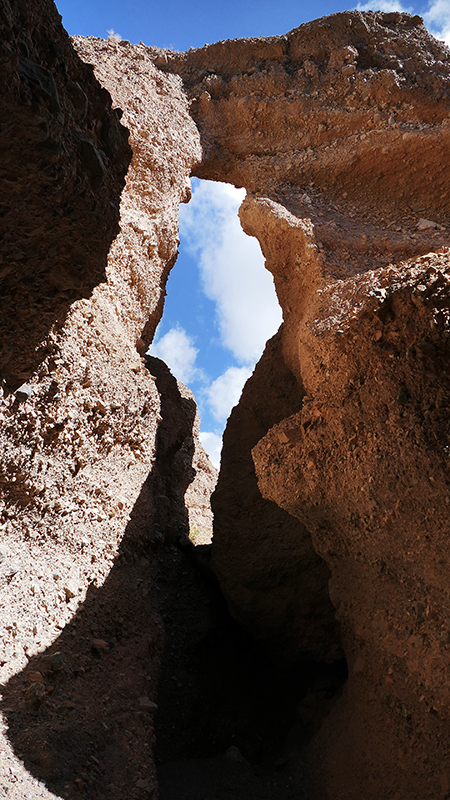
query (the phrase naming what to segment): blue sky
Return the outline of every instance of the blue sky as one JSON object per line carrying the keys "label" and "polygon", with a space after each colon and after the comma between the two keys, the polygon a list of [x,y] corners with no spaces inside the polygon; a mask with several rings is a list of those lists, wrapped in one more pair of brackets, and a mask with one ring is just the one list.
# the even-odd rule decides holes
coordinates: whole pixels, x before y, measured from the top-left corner
{"label": "blue sky", "polygon": [[175,375],[193,390],[201,417],[201,439],[214,463],[218,463],[222,432],[232,406],[238,402],[242,387],[260,356],[267,340],[278,328],[281,322],[281,312],[276,298],[272,276],[266,269],[257,239],[246,236],[241,229],[237,213],[246,191],[228,185],[194,179],[191,203],[180,206],[180,255],[168,281],[165,311],[150,352],[167,362]]}
{"label": "blue sky", "polygon": [[[165,310],[152,351],[168,363],[174,375],[188,385],[195,394],[202,420],[201,438],[214,463],[218,465],[222,432],[231,407],[238,401],[242,386],[262,352],[266,339],[276,331],[281,319],[270,276],[265,269],[257,241],[245,236],[240,228],[236,212],[246,192],[224,185],[194,180],[192,201],[180,208],[180,255],[168,281]],[[140,0],[55,0],[70,35],[107,37],[110,30],[131,42],[182,50],[229,38],[283,34],[309,20],[350,8],[410,11],[423,16],[429,29],[434,35],[450,44],[450,0],[430,0],[426,3],[404,3],[394,0],[353,4],[323,1],[314,4],[280,0],[215,0],[151,2]]]}
{"label": "blue sky", "polygon": [[[223,39],[250,36],[263,36],[283,34],[306,21],[328,14],[356,7],[356,4],[323,0],[315,3],[295,2],[291,0],[239,0],[191,0],[187,3],[180,0],[169,0],[154,2],[142,0],[57,0],[57,6],[63,17],[63,23],[70,34],[89,35],[106,38],[109,28],[119,32],[122,37],[134,43],[141,41],[148,45],[184,50]],[[436,0],[430,3],[403,3],[387,0],[381,0],[377,3],[363,4],[360,8],[409,10],[413,13],[425,14],[432,10],[427,22],[436,33],[450,28],[450,0]]]}
{"label": "blue sky", "polygon": [[224,39],[251,36],[264,36],[284,33],[307,20],[346,9],[347,5],[325,0],[316,4],[294,2],[290,0],[278,2],[263,0],[215,0],[203,0],[152,2],[144,0],[61,0],[56,4],[63,17],[63,23],[70,34],[90,35],[106,37],[106,31],[111,28],[120,33],[123,38],[135,43],[141,41],[148,45],[183,50]]}

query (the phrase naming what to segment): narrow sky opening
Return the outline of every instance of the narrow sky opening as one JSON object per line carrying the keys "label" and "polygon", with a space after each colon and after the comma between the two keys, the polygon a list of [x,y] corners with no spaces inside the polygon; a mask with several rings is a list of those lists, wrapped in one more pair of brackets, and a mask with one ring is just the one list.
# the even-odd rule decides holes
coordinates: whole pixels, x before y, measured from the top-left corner
{"label": "narrow sky opening", "polygon": [[180,254],[168,282],[165,309],[150,352],[166,362],[177,379],[188,385],[195,395],[201,419],[201,440],[213,463],[219,465],[223,430],[232,407],[238,402],[244,384],[262,353],[267,339],[275,333],[283,319],[276,296],[272,277],[265,267],[258,240],[243,233],[237,213],[246,191],[230,185],[193,179],[192,198],[189,204],[180,206]]}

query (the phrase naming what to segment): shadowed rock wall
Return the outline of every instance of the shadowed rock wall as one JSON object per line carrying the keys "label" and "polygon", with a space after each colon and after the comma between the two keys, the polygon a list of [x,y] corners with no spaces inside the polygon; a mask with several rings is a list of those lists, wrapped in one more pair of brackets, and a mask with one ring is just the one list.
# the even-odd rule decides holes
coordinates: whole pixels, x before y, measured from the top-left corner
{"label": "shadowed rock wall", "polygon": [[118,229],[120,195],[131,154],[127,141],[127,131],[119,122],[120,114],[112,110],[110,95],[95,79],[90,68],[76,56],[53,3],[46,1],[38,5],[5,1],[0,11],[1,48],[0,57],[2,67],[0,127],[1,235],[2,240],[0,338],[0,379],[6,390],[14,390],[28,379],[37,365],[50,354],[51,346],[43,342],[52,327],[62,323],[71,303],[90,294],[94,286],[104,280],[108,248]]}
{"label": "shadowed rock wall", "polygon": [[265,351],[252,376],[246,383],[239,403],[232,411],[224,435],[220,479],[212,498],[215,534],[213,544],[214,567],[233,614],[254,639],[263,641],[275,660],[294,662],[298,660],[333,660],[342,656],[339,634],[328,592],[329,571],[312,546],[310,532],[296,519],[273,502],[261,498],[251,454],[252,449],[273,425],[300,409],[304,392],[286,366],[282,356],[282,330],[267,343]]}

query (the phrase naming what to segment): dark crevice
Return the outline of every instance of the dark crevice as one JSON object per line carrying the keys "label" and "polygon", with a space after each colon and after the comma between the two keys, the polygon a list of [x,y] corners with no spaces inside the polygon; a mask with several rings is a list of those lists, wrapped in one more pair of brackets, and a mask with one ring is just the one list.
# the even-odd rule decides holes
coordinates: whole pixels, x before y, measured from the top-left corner
{"label": "dark crevice", "polygon": [[155,377],[161,400],[161,422],[158,430],[156,463],[152,483],[154,515],[153,524],[163,543],[156,552],[159,611],[163,622],[164,643],[157,697],[158,710],[155,719],[155,754],[159,768],[161,800],[187,800],[212,795],[217,800],[232,798],[298,798],[305,789],[303,777],[292,771],[290,761],[293,750],[298,754],[319,725],[346,677],[345,660],[330,664],[306,658],[294,660],[270,657],[266,647],[249,636],[231,615],[211,564],[211,546],[194,546],[187,537],[188,529],[184,493],[194,476],[192,468],[192,428],[195,412],[194,402],[181,397],[177,382],[160,359],[148,358],[147,366]]}
{"label": "dark crevice", "polygon": [[[347,676],[344,658],[329,664],[317,656],[311,658],[309,643],[302,655],[288,656],[282,641],[278,653],[270,642],[256,642],[232,616],[211,563],[211,545],[194,546],[188,537],[188,517],[184,497],[187,486],[194,477],[192,429],[196,404],[180,395],[179,385],[162,361],[148,356],[146,365],[154,376],[161,399],[161,422],[158,430],[156,459],[152,479],[153,525],[157,535],[151,544],[157,563],[158,604],[164,632],[155,724],[155,753],[158,769],[161,800],[195,800],[212,797],[216,800],[275,800],[307,798],[305,776],[302,771],[302,751],[329,711]],[[317,654],[325,649],[318,644]]]}
{"label": "dark crevice", "polygon": [[306,798],[306,778],[299,769],[303,750],[330,710],[347,676],[345,659],[331,664],[310,661],[296,664],[274,663],[262,646],[250,638],[231,616],[214,575],[206,572],[204,548],[172,546],[159,553],[160,612],[164,623],[164,645],[157,699],[158,709],[155,720],[156,748],[161,800],[195,800],[201,796],[221,800],[257,798]]}

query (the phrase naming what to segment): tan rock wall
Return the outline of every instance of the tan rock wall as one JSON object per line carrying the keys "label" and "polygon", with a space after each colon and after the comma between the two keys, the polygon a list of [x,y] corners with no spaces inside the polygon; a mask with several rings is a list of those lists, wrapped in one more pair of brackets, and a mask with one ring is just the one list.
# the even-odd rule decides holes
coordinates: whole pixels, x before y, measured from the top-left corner
{"label": "tan rock wall", "polygon": [[[145,794],[157,791],[152,753],[154,704],[162,645],[161,622],[150,576],[155,570],[155,559],[141,558],[153,542],[156,549],[168,531],[156,528],[153,491],[158,432],[164,411],[156,384],[142,357],[162,314],[166,278],[178,252],[178,203],[188,198],[190,170],[200,155],[199,137],[177,77],[163,76],[140,51],[128,59],[102,41],[76,42],[84,59],[95,61],[101,87],[90,68],[77,56],[51,2],[37,6],[3,3],[0,16],[4,28],[1,129],[3,140],[0,163],[3,182],[2,312],[0,316],[3,380],[0,404],[0,660],[2,681],[8,682],[4,711],[11,742],[32,774],[46,780],[56,793],[101,791],[84,769],[93,754],[111,798],[120,798],[143,776],[126,770],[130,741],[146,770]],[[9,757],[0,766],[0,782],[9,789],[13,782],[21,798],[34,789],[31,776],[14,757],[2,731],[2,747]],[[184,431],[189,453],[176,454],[184,488],[210,462],[193,440],[194,410],[190,430]],[[119,122],[123,102],[133,156],[122,195],[124,177],[131,155],[126,129]],[[48,662],[55,652],[62,653],[63,668],[54,676]],[[28,659],[41,682],[30,684]],[[95,660],[108,652],[107,665],[95,669]],[[145,672],[133,673],[136,663],[145,665]],[[183,497],[169,498],[178,508]],[[55,797],[45,786],[42,797]],[[214,483],[214,469],[205,479]]]}
{"label": "tan rock wall", "polygon": [[166,279],[176,259],[178,247],[178,204],[190,200],[190,171],[201,156],[198,130],[188,114],[188,104],[178,76],[164,76],[152,63],[144,46],[75,37],[74,44],[84,61],[94,64],[96,76],[112,95],[114,105],[124,109],[122,120],[129,129],[133,158],[121,202],[120,234],[115,240],[108,257],[108,276],[109,292],[121,323],[138,342],[141,353],[151,342],[162,313]]}
{"label": "tan rock wall", "polygon": [[[2,539],[7,550],[18,551],[15,557],[25,574],[33,575],[33,562],[44,553],[64,579],[73,578],[77,587],[73,605],[83,599],[89,581],[102,582],[111,567],[134,505],[153,463],[160,407],[159,393],[140,355],[151,337],[162,313],[165,280],[177,254],[177,211],[179,202],[187,196],[190,168],[200,155],[198,136],[177,78],[163,76],[138,54],[123,74],[123,50],[111,51],[105,42],[84,42],[84,57],[97,55],[99,77],[104,54],[110,57],[111,90],[120,85],[124,94],[113,98],[113,106],[128,97],[126,121],[132,126],[133,159],[121,203],[121,231],[106,257],[117,226],[119,196],[129,152],[125,132],[112,108],[108,92],[99,86],[88,67],[75,54],[51,3],[41,17],[30,10],[29,37],[37,37],[46,24],[53,26],[58,56],[53,66],[62,111],[52,109],[50,98],[20,71],[17,52],[9,60],[16,70],[9,99],[11,119],[17,114],[15,91],[24,93],[24,114],[36,113],[34,104],[41,102],[44,122],[35,122],[47,132],[44,123],[64,131],[60,161],[45,156],[30,166],[20,147],[19,121],[14,129],[16,144],[2,163],[6,171],[17,176],[19,192],[13,193],[7,219],[16,249],[25,237],[22,227],[14,229],[10,220],[21,219],[24,202],[28,210],[22,226],[37,225],[43,252],[34,252],[33,273],[40,275],[39,283],[26,282],[26,273],[4,298],[2,324],[10,326],[1,343],[14,354],[4,367],[10,390],[27,377],[27,388],[17,397],[5,388],[0,411],[1,429]],[[9,600],[11,617],[19,620],[14,652],[22,664],[25,652],[48,643],[61,619],[60,607],[49,613],[37,639],[32,618],[25,612],[29,599],[18,595]],[[79,92],[73,101],[59,67],[64,57],[83,85],[87,108],[77,120]],[[37,321],[31,340],[38,349],[31,352],[22,330],[16,335],[24,305],[20,293],[26,284],[31,322]],[[84,283],[73,290],[61,282],[68,257],[73,273],[85,275]],[[58,588],[49,572],[44,576],[43,590],[58,602]],[[61,173],[59,195],[47,194],[49,175],[54,171]],[[5,279],[11,281],[17,270],[7,249]],[[36,49],[37,69],[50,82],[42,53]],[[102,181],[92,170],[92,160],[98,157],[103,164]],[[81,122],[90,143],[76,148]],[[139,521],[144,536],[152,520],[144,518]],[[145,110],[139,127],[134,123],[143,103]],[[66,619],[73,611],[70,602],[61,616]],[[25,144],[35,156],[40,144]],[[24,198],[32,170],[31,194]],[[72,568],[67,568],[67,553],[73,556]],[[8,672],[17,667],[13,660],[8,659]],[[41,606],[37,615],[48,614]]]}
{"label": "tan rock wall", "polygon": [[[298,519],[331,570],[329,592],[339,620],[350,673],[345,694],[315,740],[311,755],[313,796],[336,798],[363,797],[431,798],[445,796],[448,786],[448,700],[445,686],[448,570],[443,544],[447,535],[447,403],[448,273],[449,176],[445,158],[449,133],[449,50],[429,36],[418,19],[406,15],[348,12],[305,25],[280,39],[225,42],[185,54],[154,54],[162,69],[179,71],[192,98],[192,110],[201,134],[205,154],[196,174],[246,185],[249,193],[239,213],[245,230],[259,239],[283,309],[282,360],[304,389],[301,409],[254,436],[253,456],[261,494]],[[238,515],[233,529],[233,497],[239,507],[244,482],[237,466],[246,463],[251,436],[241,436],[242,453],[237,442],[239,431],[247,431],[248,395],[261,385],[257,369],[229,423],[216,496],[223,490],[230,506],[229,518],[219,499],[214,547],[216,567],[235,614],[247,622],[257,608],[259,631],[272,631],[275,593],[262,606],[258,587],[269,586],[273,567],[295,541],[280,536],[273,556],[265,555],[265,532]],[[234,547],[244,558],[232,557]]]}

